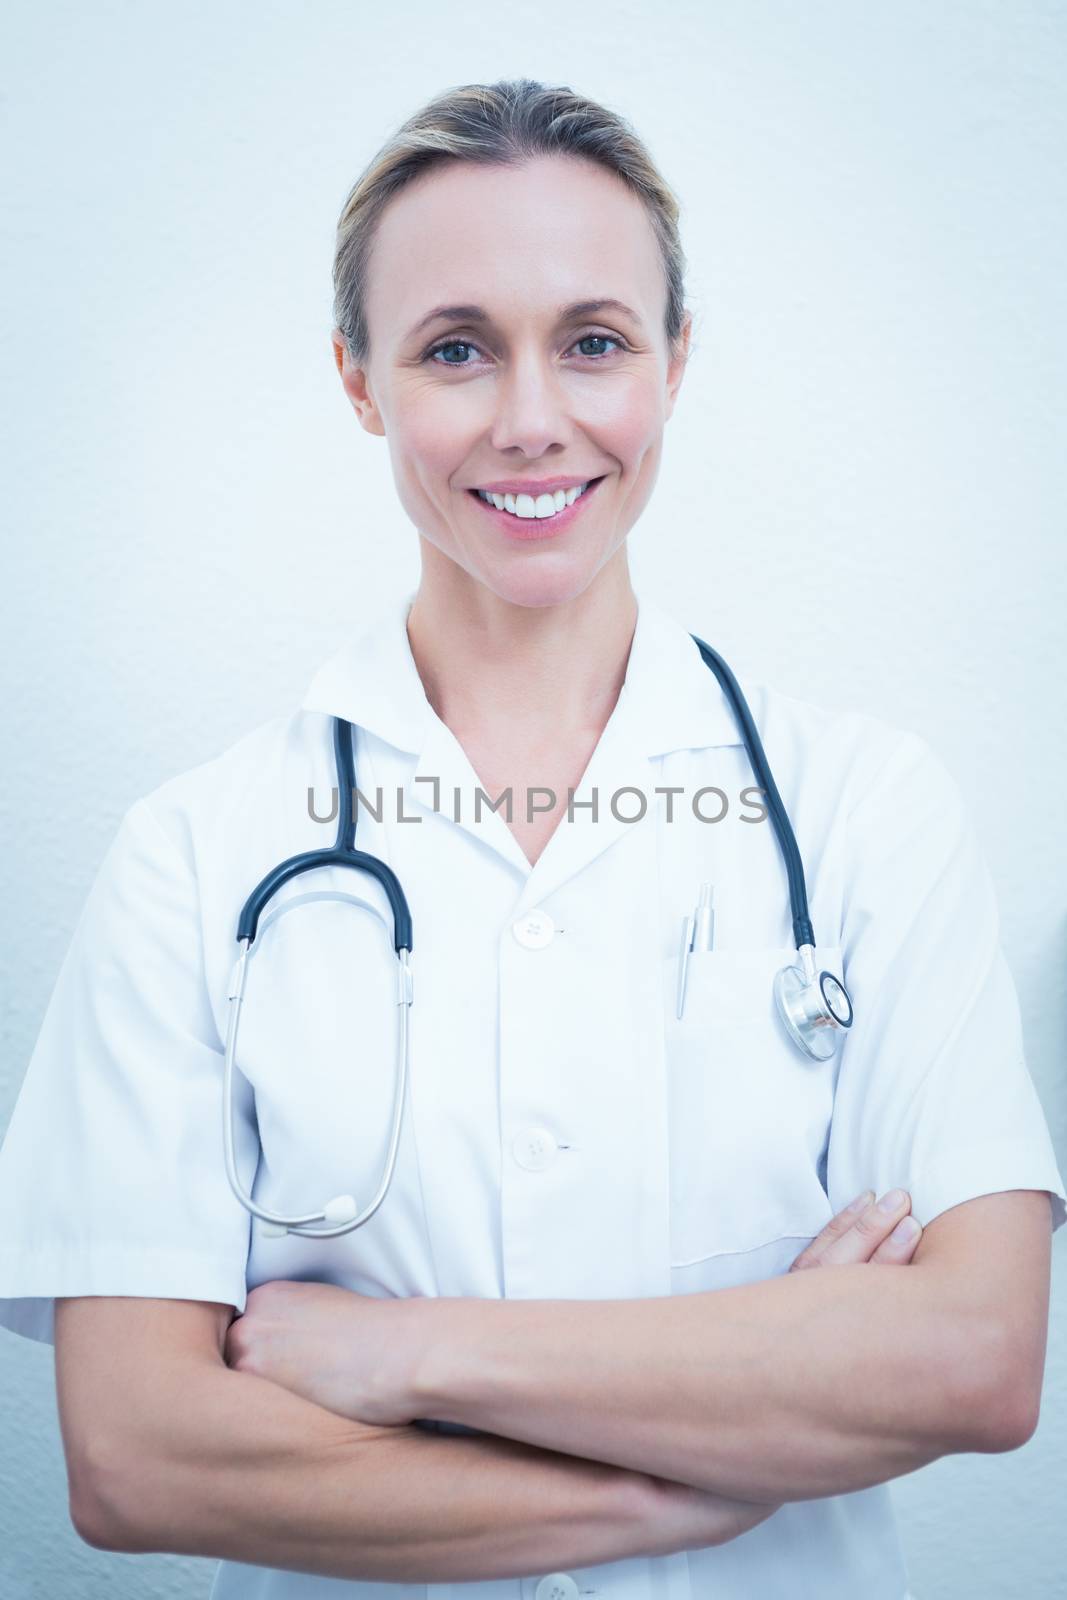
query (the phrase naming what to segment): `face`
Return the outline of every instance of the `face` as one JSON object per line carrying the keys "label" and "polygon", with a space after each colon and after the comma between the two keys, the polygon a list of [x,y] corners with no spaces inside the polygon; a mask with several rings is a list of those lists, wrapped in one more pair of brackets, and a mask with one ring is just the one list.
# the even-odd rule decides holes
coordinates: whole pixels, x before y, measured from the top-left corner
{"label": "face", "polygon": [[[370,262],[366,304],[372,354],[366,369],[353,367],[337,333],[333,345],[343,383],[364,429],[387,438],[399,499],[424,540],[451,563],[505,600],[524,606],[552,605],[580,594],[623,544],[651,494],[661,459],[663,431],[682,379],[690,326],[672,364],[663,327],[666,291],[658,245],[643,204],[610,171],[571,157],[548,157],[515,168],[457,164],[430,171],[399,194],[381,216]],[[508,500],[502,511],[478,498],[477,489],[532,497]],[[575,302],[620,302],[577,310]],[[576,500],[565,490],[590,484]],[[556,512],[560,488],[570,505]],[[428,319],[440,307],[461,308]]]}

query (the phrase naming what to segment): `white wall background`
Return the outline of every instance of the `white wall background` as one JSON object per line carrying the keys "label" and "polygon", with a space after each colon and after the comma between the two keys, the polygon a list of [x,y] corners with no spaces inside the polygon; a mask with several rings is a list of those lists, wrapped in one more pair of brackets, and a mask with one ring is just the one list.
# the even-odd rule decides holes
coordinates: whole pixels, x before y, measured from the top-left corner
{"label": "white wall background", "polygon": [[[434,91],[460,83],[523,75],[571,85],[630,116],[680,197],[698,335],[654,500],[630,539],[635,580],[745,671],[822,703],[868,710],[928,737],[968,792],[1001,898],[1004,944],[1021,993],[1031,1067],[1063,1160],[1067,861],[1060,796],[1067,774],[1064,519],[1067,5],[1061,0],[718,0],[468,3],[71,3],[8,3],[2,55],[5,513],[3,561],[3,1041],[0,1128],[4,1128],[78,911],[122,812],[165,778],[209,757],[292,700],[354,621],[417,580],[416,538],[394,498],[385,445],[361,432],[344,399],[328,348],[333,225],[350,183],[390,130]],[[1067,1470],[1067,1238],[1059,1234],[1043,1420],[1033,1440],[1012,1455],[947,1457],[896,1488],[917,1600],[1039,1599],[1062,1591],[1062,1488]],[[80,1543],[69,1524],[50,1350],[0,1331],[0,1592],[9,1600],[207,1596],[213,1562],[104,1554]]]}

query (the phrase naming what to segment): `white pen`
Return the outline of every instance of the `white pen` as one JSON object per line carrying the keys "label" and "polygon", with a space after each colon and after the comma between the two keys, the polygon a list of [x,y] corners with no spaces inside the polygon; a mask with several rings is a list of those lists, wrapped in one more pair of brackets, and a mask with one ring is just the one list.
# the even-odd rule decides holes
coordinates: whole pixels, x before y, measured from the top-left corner
{"label": "white pen", "polygon": [[677,1018],[682,1019],[684,1009],[688,958],[692,951],[709,951],[713,949],[714,940],[713,886],[709,881],[701,884],[698,902],[694,913],[683,918],[683,929],[679,960],[679,974],[677,1004]]}

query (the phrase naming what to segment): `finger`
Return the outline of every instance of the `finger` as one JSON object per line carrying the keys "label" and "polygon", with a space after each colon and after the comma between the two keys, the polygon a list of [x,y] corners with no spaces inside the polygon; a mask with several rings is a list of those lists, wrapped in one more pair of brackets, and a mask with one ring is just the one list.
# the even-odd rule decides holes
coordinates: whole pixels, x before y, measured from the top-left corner
{"label": "finger", "polygon": [[789,1270],[791,1271],[818,1264],[824,1252],[831,1243],[850,1229],[875,1198],[873,1191],[867,1189],[827,1223],[816,1238],[797,1256]]}
{"label": "finger", "polygon": [[910,1261],[917,1247],[923,1231],[921,1226],[915,1217],[909,1214],[901,1219],[893,1230],[876,1249],[870,1258],[871,1263],[894,1264],[905,1264]]}
{"label": "finger", "polygon": [[905,1190],[895,1189],[883,1195],[879,1201],[862,1212],[849,1230],[831,1243],[823,1253],[820,1265],[835,1265],[868,1262],[876,1249],[910,1210],[910,1197]]}

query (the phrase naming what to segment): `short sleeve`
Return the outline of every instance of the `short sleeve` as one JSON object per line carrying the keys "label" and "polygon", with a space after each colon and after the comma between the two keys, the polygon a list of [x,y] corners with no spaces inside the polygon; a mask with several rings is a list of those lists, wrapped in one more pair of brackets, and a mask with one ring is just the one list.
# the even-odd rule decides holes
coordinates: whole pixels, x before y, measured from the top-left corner
{"label": "short sleeve", "polygon": [[992,879],[957,783],[922,738],[902,732],[881,769],[854,803],[848,820],[842,941],[845,978],[855,1008],[855,1021],[841,1048],[827,1161],[827,1188],[835,1212],[865,1188],[909,1190],[913,1213],[924,1226],[949,1207],[984,1194],[1016,1189],[1046,1190],[1050,1195],[1053,1231],[1066,1220],[1065,1191],[1043,1111],[1026,1063],[1016,990],[999,941],[999,921]]}
{"label": "short sleeve", "polygon": [[[200,904],[190,845],[173,840],[144,799],[128,810],[97,874],[59,974],[0,1152],[0,1325],[31,1339],[53,1344],[55,1296],[142,1296],[222,1302],[244,1311],[251,1218],[228,1186],[222,1144],[223,1053],[205,982]],[[247,1189],[258,1157],[249,1085],[236,1073],[234,1127],[239,1171]]]}

